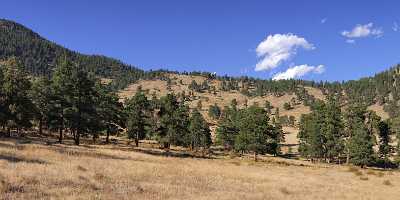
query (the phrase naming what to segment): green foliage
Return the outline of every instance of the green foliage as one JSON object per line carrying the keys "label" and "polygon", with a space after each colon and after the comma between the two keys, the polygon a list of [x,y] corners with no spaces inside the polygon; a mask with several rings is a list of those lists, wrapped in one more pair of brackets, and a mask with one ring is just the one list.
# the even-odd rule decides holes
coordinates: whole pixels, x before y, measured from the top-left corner
{"label": "green foliage", "polygon": [[271,114],[272,113],[272,109],[273,107],[271,103],[267,100],[266,100],[264,104],[264,107],[268,114]]}
{"label": "green foliage", "polygon": [[330,97],[327,104],[318,101],[311,114],[306,115],[302,115],[300,123],[300,131],[298,137],[300,141],[299,151],[303,156],[312,158],[323,159],[330,161],[339,159],[339,157],[344,151],[344,138],[343,125],[340,108],[333,97]]}
{"label": "green foliage", "polygon": [[239,132],[239,129],[238,122],[240,118],[240,113],[235,109],[229,107],[225,107],[222,113],[221,118],[218,124],[218,126],[216,130],[217,138],[217,143],[224,146],[225,148],[232,149],[234,145],[235,139]]}
{"label": "green foliage", "polygon": [[379,145],[379,154],[380,158],[384,159],[388,159],[391,149],[389,144],[390,142],[390,130],[389,125],[387,122],[381,121],[378,124]]}
{"label": "green foliage", "polygon": [[349,141],[349,148],[350,160],[352,164],[363,166],[371,164],[373,160],[373,144],[372,140],[371,135],[368,131],[367,127],[361,121],[357,121],[355,125],[354,124],[354,129],[352,130],[353,134]]}
{"label": "green foliage", "polygon": [[269,119],[268,114],[264,109],[256,106],[251,106],[248,108],[237,110],[233,108],[225,107],[217,129],[217,142],[222,145],[228,148],[234,148],[235,151],[246,152],[252,152],[258,154],[270,153],[275,155],[279,153],[279,144],[282,138],[280,127],[272,125]]}
{"label": "green foliage", "polygon": [[157,139],[165,148],[169,148],[171,144],[174,145],[184,145],[184,134],[188,133],[189,115],[189,108],[185,105],[177,100],[177,97],[173,94],[167,94],[167,96],[162,97],[160,100],[160,108],[157,114],[160,122],[157,133]]}
{"label": "green foliage", "polygon": [[213,119],[219,119],[221,115],[221,111],[220,107],[216,104],[212,105],[211,104],[208,110],[208,115]]}
{"label": "green foliage", "polygon": [[125,110],[127,117],[127,123],[126,121],[128,137],[130,139],[134,139],[135,141],[136,146],[138,146],[138,144],[139,140],[144,139],[146,135],[147,118],[148,119],[149,118],[149,114],[150,103],[149,101],[141,89],[138,89],[138,90],[134,96],[126,102],[126,110]]}
{"label": "green foliage", "polygon": [[9,128],[17,128],[17,132],[22,128],[28,128],[32,126],[31,121],[34,116],[33,104],[29,96],[29,91],[31,87],[31,82],[30,82],[27,74],[23,70],[22,64],[15,58],[12,58],[2,63],[1,62],[2,74],[1,101],[3,114],[2,119],[2,123]]}
{"label": "green foliage", "polygon": [[42,130],[43,126],[44,125],[48,126],[49,119],[51,107],[51,101],[53,96],[51,86],[51,81],[46,77],[39,77],[33,80],[32,88],[30,92],[30,98],[31,98],[34,105],[35,111],[35,117],[38,122],[39,120],[39,134],[42,134]]}
{"label": "green foliage", "polygon": [[283,106],[285,110],[290,110],[294,108],[289,104],[291,103],[285,102]]}
{"label": "green foliage", "polygon": [[189,120],[189,125],[188,130],[189,128],[189,133],[186,137],[186,146],[190,146],[191,149],[195,149],[200,147],[204,148],[208,148],[211,144],[212,143],[210,130],[209,126],[200,113],[196,108],[192,113],[192,115]]}
{"label": "green foliage", "polygon": [[98,90],[98,95],[96,99],[96,106],[97,104],[96,110],[98,114],[98,118],[97,120],[100,124],[100,130],[106,130],[106,142],[109,143],[109,136],[112,134],[116,134],[119,132],[119,128],[125,127],[126,123],[127,114],[124,112],[124,108],[123,103],[119,102],[119,98],[117,94],[111,91],[103,85],[97,82],[96,87],[97,92]]}

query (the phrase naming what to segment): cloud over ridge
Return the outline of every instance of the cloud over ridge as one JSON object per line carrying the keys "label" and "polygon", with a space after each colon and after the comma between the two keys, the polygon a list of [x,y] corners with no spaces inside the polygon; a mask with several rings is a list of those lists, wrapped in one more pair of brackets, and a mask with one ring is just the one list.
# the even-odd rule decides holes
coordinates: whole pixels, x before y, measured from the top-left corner
{"label": "cloud over ridge", "polygon": [[275,80],[283,80],[294,79],[299,78],[305,75],[310,73],[319,74],[323,73],[325,70],[325,69],[324,65],[312,66],[305,64],[304,65],[300,65],[289,68],[285,71],[284,72],[280,72],[274,75],[272,79]]}
{"label": "cloud over ridge", "polygon": [[273,69],[279,66],[283,62],[289,60],[292,56],[296,54],[298,48],[309,50],[314,49],[314,46],[305,39],[293,34],[290,33],[286,34],[278,34],[270,35],[257,46],[256,50],[257,56],[262,59],[256,64],[255,71],[260,71]]}

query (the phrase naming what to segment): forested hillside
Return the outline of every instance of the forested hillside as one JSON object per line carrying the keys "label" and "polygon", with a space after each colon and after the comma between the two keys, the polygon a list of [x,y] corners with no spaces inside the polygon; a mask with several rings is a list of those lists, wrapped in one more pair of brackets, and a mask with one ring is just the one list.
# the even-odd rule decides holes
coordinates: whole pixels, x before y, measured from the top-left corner
{"label": "forested hillside", "polygon": [[[393,67],[372,77],[343,82],[319,82],[300,80],[266,80],[243,76],[239,77],[220,76],[207,72],[173,72],[164,70],[152,71],[145,71],[104,56],[84,55],[64,48],[45,39],[21,25],[7,20],[0,20],[0,95],[0,122],[6,135],[37,129],[41,135],[42,129],[59,134],[58,138],[61,143],[64,136],[70,134],[78,145],[81,137],[92,136],[93,141],[104,134],[108,143],[110,135],[124,133],[139,146],[139,141],[145,139],[155,141],[168,150],[173,145],[191,149],[209,149],[211,145],[218,145],[229,151],[245,153],[264,154],[280,155],[293,153],[293,145],[297,148],[295,152],[306,158],[336,162],[350,162],[361,166],[373,164],[378,165],[391,163],[400,150],[397,140],[394,136],[400,137],[399,101],[400,97],[400,66]],[[110,80],[101,82],[99,78]]]}
{"label": "forested hillside", "polygon": [[115,88],[121,88],[125,87],[127,83],[133,82],[145,76],[145,72],[142,70],[130,65],[125,64],[118,60],[104,56],[98,55],[86,55],[76,52],[67,49],[43,38],[38,34],[20,24],[8,20],[0,19],[0,59],[3,60],[12,56],[21,61],[25,69],[33,75],[48,76],[52,74],[58,59],[63,55],[67,55],[71,61],[77,63],[87,71],[95,74],[101,77],[110,78],[117,80],[113,83]]}
{"label": "forested hillside", "polygon": [[[103,78],[108,78],[112,80],[111,85],[112,89],[122,89],[126,87],[131,83],[135,82],[140,79],[147,79],[152,78],[167,80],[162,70],[146,72],[133,66],[128,65],[118,60],[104,56],[98,55],[85,55],[67,49],[43,38],[38,34],[20,24],[8,20],[0,19],[0,61],[14,56],[22,63],[25,69],[33,75],[50,76],[60,56],[67,55],[70,60],[86,70],[88,72]],[[229,91],[236,90],[247,96],[261,96],[271,94],[279,96],[289,93],[299,93],[302,88],[306,86],[318,88],[325,94],[338,94],[341,96],[340,101],[344,104],[351,102],[356,102],[371,105],[377,103],[380,105],[385,106],[385,110],[393,117],[397,116],[398,107],[397,102],[400,98],[399,86],[400,82],[399,66],[395,66],[384,72],[378,74],[372,77],[364,78],[359,80],[343,82],[318,82],[298,80],[285,80],[277,81],[257,79],[249,77],[240,77],[216,76],[210,73],[202,73],[198,72],[184,73],[197,76],[201,76],[222,81],[220,90]],[[300,94],[303,98],[307,98],[307,94]]]}

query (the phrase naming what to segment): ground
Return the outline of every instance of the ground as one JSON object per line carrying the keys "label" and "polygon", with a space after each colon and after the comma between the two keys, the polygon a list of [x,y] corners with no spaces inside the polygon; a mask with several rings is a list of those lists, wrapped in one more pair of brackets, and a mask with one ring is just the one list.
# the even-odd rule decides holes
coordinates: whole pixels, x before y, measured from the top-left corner
{"label": "ground", "polygon": [[0,184],[1,199],[178,199],[338,199],[398,199],[399,195],[400,175],[399,171],[390,171],[367,169],[362,170],[354,167],[322,164],[312,164],[307,161],[270,157],[261,157],[259,162],[255,162],[248,158],[243,158],[228,156],[213,156],[209,158],[196,158],[174,151],[168,156],[161,150],[143,145],[139,149],[122,143],[115,145],[83,145],[79,147],[70,144],[62,145],[41,139],[1,138],[0,143]]}

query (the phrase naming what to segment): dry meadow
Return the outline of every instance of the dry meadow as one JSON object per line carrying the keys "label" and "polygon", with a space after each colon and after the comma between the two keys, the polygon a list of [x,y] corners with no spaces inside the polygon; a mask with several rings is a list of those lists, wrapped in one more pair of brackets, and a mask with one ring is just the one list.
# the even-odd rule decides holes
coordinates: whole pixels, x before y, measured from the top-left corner
{"label": "dry meadow", "polygon": [[398,199],[400,195],[400,173],[396,171],[388,171],[367,169],[363,170],[354,167],[314,164],[304,161],[289,159],[266,157],[259,162],[255,162],[248,158],[233,158],[229,156],[214,156],[210,158],[202,158],[188,157],[181,154],[171,152],[170,156],[166,156],[163,151],[155,148],[136,148],[126,145],[85,145],[79,146],[54,144],[26,139],[1,139],[0,144],[0,189],[1,199],[177,199],[224,199],[228,200],[243,199]]}

